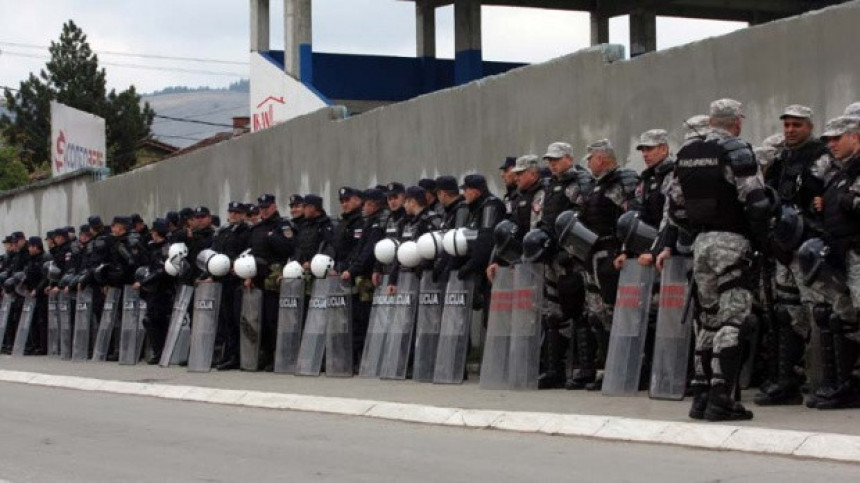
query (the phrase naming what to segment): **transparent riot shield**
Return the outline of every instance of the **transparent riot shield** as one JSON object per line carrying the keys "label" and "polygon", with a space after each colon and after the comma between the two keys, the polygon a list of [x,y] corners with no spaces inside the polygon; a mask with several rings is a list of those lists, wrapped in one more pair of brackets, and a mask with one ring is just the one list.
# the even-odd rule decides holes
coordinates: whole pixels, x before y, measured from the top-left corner
{"label": "transparent riot shield", "polygon": [[8,294],[4,294],[0,303],[0,346],[2,346],[4,342],[6,329],[10,315],[11,311],[12,303],[14,299],[14,295]]}
{"label": "transparent riot shield", "polygon": [[32,325],[35,314],[37,301],[35,297],[25,296],[12,351],[12,356],[24,356]]}
{"label": "transparent riot shield", "polygon": [[420,382],[432,382],[434,377],[436,356],[437,352],[441,323],[445,289],[445,283],[433,281],[433,276],[430,272],[422,274],[418,296],[418,301],[415,342],[415,351],[413,367],[413,380]]}
{"label": "transparent riot shield", "polygon": [[391,311],[391,321],[383,349],[383,357],[380,376],[386,379],[397,379],[402,380],[406,378],[412,346],[412,342],[415,326],[415,318],[419,285],[419,280],[415,272],[403,272],[399,273],[397,292],[392,295],[394,299]]}
{"label": "transparent riot shield", "polygon": [[147,310],[148,308],[147,303],[142,296],[139,303],[139,308],[137,326],[138,331],[137,340],[137,361],[141,358],[146,335],[145,324],[144,322],[147,316]]}
{"label": "transparent riot shield", "polygon": [[508,380],[508,372],[511,335],[511,321],[513,306],[513,287],[514,269],[510,267],[501,267],[497,270],[492,286],[488,316],[486,337],[484,343],[479,385],[483,389],[507,389],[509,385]]}
{"label": "transparent riot shield", "polygon": [[223,285],[218,282],[200,282],[195,290],[193,319],[192,323],[190,349],[188,367],[188,372],[209,372],[211,368],[217,331]]}
{"label": "transparent riot shield", "polygon": [[442,315],[439,340],[437,350],[433,383],[458,384],[463,382],[469,345],[469,336],[471,327],[472,305],[474,282],[471,278],[460,280],[456,272],[449,274]]}
{"label": "transparent riot shield", "polygon": [[90,347],[91,331],[91,327],[93,315],[93,288],[89,287],[85,287],[78,290],[75,306],[75,317],[72,353],[72,360],[81,361],[87,360]]}
{"label": "transparent riot shield", "polygon": [[58,294],[52,292],[48,294],[48,299],[47,344],[47,355],[51,357],[55,357],[59,356],[59,333],[60,329],[59,324],[59,314],[57,308],[57,302]]}
{"label": "transparent riot shield", "polygon": [[295,374],[299,350],[301,342],[304,311],[304,296],[305,280],[300,279],[282,279],[280,289],[277,335],[273,372],[278,373]]}
{"label": "transparent riot shield", "polygon": [[187,358],[189,347],[190,332],[187,327],[188,323],[187,311],[193,297],[194,291],[194,287],[186,285],[180,285],[175,295],[172,311],[167,334],[159,363],[160,367],[167,367],[182,359]]}
{"label": "transparent riot shield", "polygon": [[510,350],[508,358],[508,384],[511,389],[524,390],[534,390],[538,388],[538,380],[540,369],[541,331],[541,319],[544,283],[544,264],[521,263],[514,266],[513,283],[513,308],[510,322],[511,326],[511,335]]}
{"label": "transparent riot shield", "polygon": [[62,360],[68,360],[72,358],[73,340],[73,328],[72,309],[73,305],[71,301],[72,299],[69,293],[62,291],[58,294],[57,301],[57,307],[59,326],[59,355]]}
{"label": "transparent riot shield", "polygon": [[636,259],[628,259],[620,273],[616,301],[606,361],[602,390],[603,395],[614,396],[635,395],[638,391],[648,323],[648,316],[655,270],[651,267],[642,267]]}
{"label": "transparent riot shield", "polygon": [[315,279],[313,283],[305,325],[297,362],[296,375],[317,376],[321,373],[326,346],[326,330],[328,326],[326,308],[328,303],[329,289],[329,283],[327,279]]}
{"label": "transparent riot shield", "polygon": [[663,265],[657,322],[650,379],[649,396],[655,399],[682,400],[685,395],[690,346],[693,331],[692,316],[692,305],[690,301],[690,286],[688,277],[691,261],[688,257],[670,257]]}
{"label": "transparent riot shield", "polygon": [[325,353],[326,377],[353,377],[352,330],[352,298],[350,285],[342,283],[339,276],[333,275],[326,279],[329,292],[325,311],[327,323],[326,332],[326,346]]}
{"label": "transparent riot shield", "polygon": [[390,323],[392,306],[387,293],[389,282],[389,275],[385,274],[380,284],[374,291],[368,327],[359,368],[359,377],[379,377],[380,373],[387,328]]}
{"label": "transparent riot shield", "polygon": [[259,368],[259,360],[261,343],[262,331],[263,291],[259,289],[253,288],[243,288],[240,322],[240,369],[247,371],[257,371]]}
{"label": "transparent riot shield", "polygon": [[124,365],[136,365],[140,357],[137,351],[138,324],[140,305],[140,291],[133,288],[130,284],[124,287],[121,325],[119,355],[119,364]]}
{"label": "transparent riot shield", "polygon": [[93,349],[92,361],[104,361],[106,360],[117,319],[121,310],[120,306],[122,293],[121,289],[113,287],[109,287],[105,299],[101,319],[99,324]]}

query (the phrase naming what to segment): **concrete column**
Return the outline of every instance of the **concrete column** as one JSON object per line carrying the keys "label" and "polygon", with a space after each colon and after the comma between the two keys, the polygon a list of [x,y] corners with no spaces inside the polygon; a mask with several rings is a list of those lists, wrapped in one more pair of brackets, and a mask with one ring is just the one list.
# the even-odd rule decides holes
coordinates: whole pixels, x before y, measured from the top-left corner
{"label": "concrete column", "polygon": [[479,0],[454,0],[455,42],[455,84],[460,85],[483,77],[482,60],[481,21],[481,4]]}
{"label": "concrete column", "polygon": [[285,39],[284,58],[285,72],[307,84],[311,84],[313,80],[312,61],[312,15],[311,0],[284,0],[284,33]]}
{"label": "concrete column", "polygon": [[591,46],[609,43],[609,17],[598,10],[590,11],[591,31]]}
{"label": "concrete column", "polygon": [[270,20],[269,5],[269,0],[250,0],[250,50],[254,52],[269,51],[269,24]]}
{"label": "concrete column", "polygon": [[435,26],[435,6],[425,1],[416,0],[415,4],[416,12],[416,49],[417,57],[436,57]]}
{"label": "concrete column", "polygon": [[646,53],[655,51],[657,47],[656,28],[656,14],[654,10],[637,9],[630,14],[630,57],[632,58]]}

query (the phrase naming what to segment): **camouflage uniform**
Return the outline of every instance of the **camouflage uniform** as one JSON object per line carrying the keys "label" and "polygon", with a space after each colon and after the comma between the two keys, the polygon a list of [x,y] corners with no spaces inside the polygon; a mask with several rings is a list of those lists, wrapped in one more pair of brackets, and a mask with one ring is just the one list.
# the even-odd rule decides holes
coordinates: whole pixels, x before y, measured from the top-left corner
{"label": "camouflage uniform", "polygon": [[[703,140],[692,139],[678,153],[675,171],[669,181],[667,209],[664,218],[668,220],[665,247],[675,248],[681,228],[697,234],[693,246],[693,274],[699,311],[696,328],[695,375],[692,385],[695,395],[690,416],[697,419],[748,419],[753,416],[732,398],[740,368],[740,339],[754,321],[750,316],[753,296],[748,284],[748,274],[751,264],[751,238],[760,243],[764,240],[771,207],[766,194],[764,180],[750,146],[723,129],[715,127]],[[711,104],[711,121],[736,119],[742,116],[740,102],[724,98]]]}

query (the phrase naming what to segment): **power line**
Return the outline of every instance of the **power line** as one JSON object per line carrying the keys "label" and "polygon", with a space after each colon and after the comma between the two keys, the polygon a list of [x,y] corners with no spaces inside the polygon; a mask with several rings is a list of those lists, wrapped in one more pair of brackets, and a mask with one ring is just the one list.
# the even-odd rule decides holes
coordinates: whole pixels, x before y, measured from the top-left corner
{"label": "power line", "polygon": [[156,114],[154,117],[173,121],[191,123],[205,125],[220,127],[224,127],[233,128],[233,125],[223,124],[197,120],[185,118],[181,118]]}
{"label": "power line", "polygon": [[[111,62],[101,62],[100,60],[99,64],[113,67],[152,70],[157,71],[186,73],[210,75],[215,75],[244,78],[247,77],[247,73],[239,73],[219,71],[213,71],[194,69],[187,69],[175,67],[157,66]],[[13,52],[6,50],[0,50],[0,58],[4,55],[45,60],[51,57],[39,54],[30,54],[18,52]]]}
{"label": "power line", "polygon": [[[191,57],[169,56],[168,55],[152,54],[98,50],[92,50],[92,52],[99,54],[140,58],[144,58],[164,60],[172,60],[194,62],[233,65],[241,65],[245,66],[249,64],[248,62],[232,61],[222,59]],[[12,42],[0,41],[0,45],[4,45],[28,49],[46,50],[50,47],[40,45]]]}

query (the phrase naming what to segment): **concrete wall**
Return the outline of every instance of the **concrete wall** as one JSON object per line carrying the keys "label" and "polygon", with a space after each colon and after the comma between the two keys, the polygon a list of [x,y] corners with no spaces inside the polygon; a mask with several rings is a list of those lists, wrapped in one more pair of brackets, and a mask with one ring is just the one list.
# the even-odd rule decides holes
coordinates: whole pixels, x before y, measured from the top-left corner
{"label": "concrete wall", "polygon": [[[338,186],[346,184],[362,187],[392,180],[415,182],[420,176],[477,171],[488,174],[498,192],[497,167],[503,156],[533,152],[541,155],[551,141],[567,140],[582,154],[587,143],[607,136],[635,167],[642,167],[636,152],[629,153],[640,132],[657,126],[671,130],[675,144],[682,138],[681,122],[691,115],[706,112],[710,100],[731,96],[747,104],[746,138],[755,143],[781,128],[778,117],[788,103],[808,104],[815,110],[817,123],[840,114],[846,105],[860,98],[860,69],[854,50],[857,27],[860,23],[860,2],[852,2],[827,10],[740,31],[726,36],[624,60],[617,45],[583,51],[539,65],[531,66],[344,119],[341,109],[328,108],[275,127],[88,186],[91,210],[105,217],[138,211],[148,218],[182,206],[204,204],[222,213],[229,199],[252,200],[261,192],[275,192],[282,207],[289,193],[321,192],[329,204]],[[23,204],[15,216],[27,214]]]}
{"label": "concrete wall", "polygon": [[90,169],[64,175],[27,187],[0,193],[0,234],[7,235],[15,231],[22,231],[29,236],[44,236],[48,230],[62,226],[68,226],[73,220],[78,225],[85,221],[90,211],[90,202],[88,188],[100,175]]}

